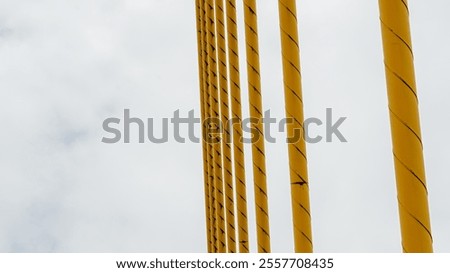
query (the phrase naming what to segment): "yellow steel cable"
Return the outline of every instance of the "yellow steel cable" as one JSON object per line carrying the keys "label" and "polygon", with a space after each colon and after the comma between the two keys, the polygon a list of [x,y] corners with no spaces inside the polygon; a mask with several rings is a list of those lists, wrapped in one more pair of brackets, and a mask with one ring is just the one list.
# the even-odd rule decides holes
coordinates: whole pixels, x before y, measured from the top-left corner
{"label": "yellow steel cable", "polygon": [[[209,91],[211,95],[210,103],[212,107],[211,116],[216,121],[220,120],[219,99],[219,95],[217,73],[216,31],[215,26],[216,23],[214,9],[214,0],[207,0],[206,2],[207,32],[209,73],[210,90]],[[215,141],[213,145],[214,151],[213,157],[214,159],[214,173],[215,187],[216,211],[218,246],[218,252],[222,253],[226,252],[226,231],[225,226],[223,178],[222,169],[222,151],[220,139],[221,133],[218,139],[220,141]]]}
{"label": "yellow steel cable", "polygon": [[[218,243],[216,221],[216,212],[214,206],[216,202],[215,198],[214,169],[214,150],[211,142],[208,138],[206,148],[207,146],[208,159],[209,189],[210,223],[211,230],[211,234],[212,252],[217,252],[218,248]],[[206,26],[207,22],[205,4],[206,4],[205,0],[201,0],[201,9],[202,31],[202,47],[203,55],[202,53],[203,69],[203,75],[205,87],[204,88],[204,98],[205,120],[206,120],[210,119],[212,110],[210,105],[211,95],[209,91],[209,79],[208,56],[208,52],[207,31]],[[203,126],[205,134],[206,133],[206,129],[209,124],[204,121]],[[206,139],[207,135],[203,134],[203,138]]]}
{"label": "yellow steel cable", "polygon": [[[204,82],[205,77],[204,66],[203,64],[205,56],[203,54],[203,31],[202,27],[203,23],[203,20],[201,12],[200,0],[196,0],[197,30],[198,56],[199,76],[200,96],[200,100],[201,116],[202,124],[205,120],[205,106],[204,102],[205,98],[204,93],[204,89],[206,86]],[[211,231],[212,232],[211,222],[210,191],[209,177],[208,168],[208,156],[209,158],[207,144],[204,138],[202,138],[203,158],[204,180],[205,202],[206,221],[207,241],[208,241],[207,246],[208,252],[211,253],[213,248],[212,243]],[[202,128],[203,132],[205,131],[205,128]]]}
{"label": "yellow steel cable", "polygon": [[257,138],[252,141],[253,170],[256,212],[257,238],[258,252],[263,253],[268,253],[271,251],[270,246],[270,233],[269,226],[268,201],[266,179],[265,152],[262,120],[263,116],[259,56],[259,50],[257,24],[256,4],[256,0],[244,0],[244,18],[245,26],[246,46],[248,81],[250,108],[250,115],[252,119],[251,124],[251,128],[256,130],[258,134]]}
{"label": "yellow steel cable", "polygon": [[[292,138],[299,135],[303,136],[303,124],[304,120],[300,65],[300,58],[297,19],[296,6],[296,0],[279,0],[278,4],[281,36],[282,54],[286,112],[286,116],[289,121],[287,124],[287,135]],[[288,144],[290,175],[291,194],[293,219],[295,252],[313,252],[312,239],[308,174],[307,169],[306,146],[305,139],[301,136],[300,139],[291,139]]]}
{"label": "yellow steel cable", "polygon": [[432,238],[428,204],[428,193],[426,183],[418,105],[410,30],[408,5],[406,0],[379,0],[380,14],[384,52],[391,127],[392,138],[396,177],[403,252],[432,252]]}
{"label": "yellow steel cable", "polygon": [[223,0],[215,0],[215,4],[217,35],[219,74],[220,106],[221,120],[223,124],[224,133],[222,139],[224,176],[225,192],[226,219],[227,249],[230,253],[236,253],[236,238],[235,219],[233,174],[232,167],[231,135],[229,123],[230,115],[229,101],[228,82],[227,62],[225,21],[224,12],[224,5]]}
{"label": "yellow steel cable", "polygon": [[[216,217],[217,214],[215,205],[216,203],[216,199],[215,195],[216,187],[214,181],[214,147],[206,134],[202,137],[207,140],[208,158],[209,189],[210,207],[211,207],[210,214],[210,219],[212,247],[212,252],[215,253],[218,251],[218,242],[217,231],[218,229],[216,225],[217,222]],[[205,4],[206,4],[205,0],[201,0],[202,11],[203,31],[203,42],[202,46],[204,59],[203,62],[204,69],[203,70],[205,74],[204,77],[206,86],[204,90],[205,116],[205,120],[209,120],[211,117],[211,94],[209,91],[209,76],[208,51],[207,31],[206,26],[207,22]],[[209,128],[209,125],[206,121],[203,125],[203,128]]]}
{"label": "yellow steel cable", "polygon": [[238,232],[239,252],[248,254],[249,250],[248,234],[247,201],[245,171],[244,148],[242,139],[243,135],[242,128],[242,114],[241,103],[240,80],[239,65],[238,42],[237,17],[236,12],[236,0],[227,0],[226,12],[227,18],[227,28],[229,71],[231,97],[232,119],[236,122],[233,122],[233,144],[234,166],[234,175],[236,195]]}
{"label": "yellow steel cable", "polygon": [[[211,139],[210,135],[202,135],[207,141],[208,156],[208,168],[210,185],[210,200],[211,204],[210,217],[212,230],[211,237],[212,237],[213,253],[217,253],[219,244],[218,239],[217,214],[216,205],[217,205],[216,194],[216,188],[214,174],[214,148]],[[205,120],[207,121],[203,125],[205,129],[212,127],[210,121],[212,112],[212,108],[211,104],[212,98],[210,91],[210,79],[209,60],[208,49],[209,45],[207,39],[208,32],[207,25],[208,19],[206,15],[206,0],[201,0],[202,11],[203,29],[203,54],[204,58],[203,62],[205,75],[204,77],[206,86],[204,90],[205,115]]]}
{"label": "yellow steel cable", "polygon": [[210,224],[211,228],[212,250],[213,253],[217,253],[219,244],[218,239],[217,212],[216,187],[215,183],[214,162],[214,148],[209,134],[206,134],[207,130],[211,128],[210,120],[212,113],[212,108],[211,103],[212,99],[210,91],[210,73],[208,49],[209,45],[207,39],[208,32],[207,25],[208,19],[206,15],[206,0],[201,0],[202,14],[202,30],[203,42],[202,46],[204,59],[203,60],[205,89],[204,88],[205,122],[202,127],[205,128],[205,133],[203,136],[207,143],[208,157],[209,189],[210,197]]}

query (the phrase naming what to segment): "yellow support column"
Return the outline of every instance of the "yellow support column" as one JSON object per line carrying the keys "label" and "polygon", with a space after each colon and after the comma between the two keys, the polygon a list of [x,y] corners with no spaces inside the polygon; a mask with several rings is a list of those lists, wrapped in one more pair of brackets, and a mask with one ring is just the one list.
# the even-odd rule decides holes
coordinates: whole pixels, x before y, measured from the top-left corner
{"label": "yellow support column", "polygon": [[408,5],[406,0],[379,0],[380,15],[385,61],[385,68],[386,74],[393,148],[397,186],[403,252],[432,252],[432,238],[428,204],[428,195],[426,183],[418,105],[410,30]]}
{"label": "yellow support column", "polygon": [[249,253],[248,230],[247,205],[246,183],[245,174],[244,148],[242,139],[243,135],[242,128],[242,116],[239,67],[238,32],[237,27],[236,4],[236,0],[227,0],[226,12],[227,18],[227,29],[229,68],[232,113],[233,125],[233,144],[234,166],[234,175],[236,193],[237,215],[238,230],[239,252],[244,253]]}
{"label": "yellow support column", "polygon": [[290,174],[291,195],[293,219],[295,252],[302,252],[309,253],[313,251],[312,238],[308,174],[307,169],[306,144],[303,135],[303,125],[304,119],[301,80],[301,73],[297,19],[296,6],[296,0],[278,0],[282,51],[282,57],[286,112],[286,116],[289,122],[287,124],[287,132],[288,138],[292,138],[300,136],[299,139],[290,139],[288,146]]}
{"label": "yellow support column", "polygon": [[228,83],[227,60],[227,52],[225,24],[224,5],[223,0],[215,0],[216,23],[217,31],[217,37],[219,68],[220,103],[221,120],[224,126],[224,133],[222,139],[223,159],[225,190],[226,221],[227,243],[227,251],[231,253],[236,253],[236,239],[234,199],[233,170],[231,144],[231,136],[229,123],[230,117]]}
{"label": "yellow support column", "polygon": [[246,45],[247,65],[249,94],[251,125],[252,129],[258,130],[258,138],[252,142],[253,171],[255,196],[256,214],[257,236],[258,252],[263,253],[268,253],[271,251],[270,246],[270,238],[267,189],[266,178],[265,150],[262,117],[263,119],[262,98],[261,89],[259,51],[259,47],[257,25],[256,0],[244,0],[244,15],[245,27]]}
{"label": "yellow support column", "polygon": [[[220,116],[217,71],[216,28],[216,22],[214,10],[214,0],[206,0],[206,8],[207,38],[208,44],[207,50],[208,54],[209,80],[209,87],[211,111],[211,118],[213,118],[216,123],[220,120]],[[218,245],[217,250],[219,253],[223,253],[227,251],[226,240],[225,218],[224,209],[224,190],[222,168],[222,151],[220,138],[222,134],[215,138],[219,140],[213,143],[214,174],[216,219]]]}
{"label": "yellow support column", "polygon": [[[203,25],[202,10],[200,0],[196,0],[197,29],[198,57],[199,75],[200,97],[201,119],[203,125],[206,117],[205,96],[205,91],[206,85],[205,80],[205,68],[204,63],[205,57],[203,53],[204,51],[204,44]],[[213,252],[213,247],[211,219],[211,210],[210,183],[209,164],[209,160],[208,145],[205,138],[202,136],[203,162],[204,175],[205,205],[206,220],[207,242],[207,248],[209,253]],[[205,128],[202,127],[203,136],[205,134]]]}

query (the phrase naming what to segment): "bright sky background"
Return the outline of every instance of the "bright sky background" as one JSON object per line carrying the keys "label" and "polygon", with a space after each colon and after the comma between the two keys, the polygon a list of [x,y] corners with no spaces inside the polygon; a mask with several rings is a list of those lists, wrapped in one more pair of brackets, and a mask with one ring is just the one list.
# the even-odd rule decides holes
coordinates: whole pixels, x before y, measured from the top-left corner
{"label": "bright sky background", "polygon": [[[142,144],[112,144],[102,144],[102,121],[109,117],[123,118],[123,110],[128,107],[134,117],[158,119],[171,116],[179,108],[184,116],[193,108],[199,113],[195,8],[193,0],[86,0],[70,1],[48,0],[0,0],[0,199],[0,252],[206,252],[201,145],[192,143]],[[347,116],[347,120],[341,128],[349,143],[319,143],[308,146],[314,245],[316,252],[400,252],[401,248],[379,21],[377,1],[343,0],[298,0],[305,117],[325,118],[325,108],[332,108],[336,117]],[[450,252],[450,188],[448,177],[450,158],[450,145],[447,139],[450,102],[449,77],[450,67],[449,2],[444,0],[410,1],[410,7],[430,203],[435,251]],[[291,252],[293,248],[287,154],[283,133],[277,135],[278,143],[266,145],[272,246],[274,252]],[[280,119],[284,116],[277,1],[258,1],[264,108]],[[246,146],[247,176],[252,250],[256,251],[250,146]],[[243,89],[244,113],[248,117],[248,97]],[[242,4],[239,0],[241,37],[243,43]],[[241,42],[241,58],[245,57]]]}

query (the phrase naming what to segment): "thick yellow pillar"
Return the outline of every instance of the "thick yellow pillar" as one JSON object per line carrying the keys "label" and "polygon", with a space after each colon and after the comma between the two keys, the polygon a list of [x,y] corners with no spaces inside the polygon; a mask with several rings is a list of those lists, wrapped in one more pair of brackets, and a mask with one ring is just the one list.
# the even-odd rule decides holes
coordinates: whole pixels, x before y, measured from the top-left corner
{"label": "thick yellow pillar", "polygon": [[215,7],[216,17],[218,56],[219,72],[220,106],[221,120],[224,126],[223,129],[222,145],[223,151],[223,162],[225,193],[226,221],[227,247],[228,252],[232,253],[236,253],[236,239],[234,199],[233,170],[231,144],[231,129],[229,125],[230,114],[229,101],[228,82],[227,59],[227,50],[225,25],[224,4],[223,0],[215,0]]}
{"label": "thick yellow pillar", "polygon": [[[295,252],[312,252],[313,248],[312,243],[311,218],[310,210],[309,189],[309,185],[307,168],[306,145],[303,135],[303,124],[304,120],[303,107],[299,45],[297,20],[296,5],[296,0],[278,0],[282,51],[282,59],[285,97],[285,104],[286,116],[289,122],[287,124],[287,133],[289,140],[288,146],[292,208],[293,217],[294,239]],[[297,136],[301,136],[297,139],[293,139]]]}
{"label": "thick yellow pillar", "polygon": [[397,185],[399,211],[401,228],[403,252],[433,252],[432,241],[425,173],[418,104],[409,22],[409,13],[407,0],[379,0],[380,14],[383,42],[391,127],[394,160]]}
{"label": "thick yellow pillar", "polygon": [[261,87],[260,72],[259,48],[257,24],[256,0],[244,0],[244,15],[245,27],[246,45],[247,65],[250,108],[250,118],[252,118],[251,127],[258,132],[258,137],[252,143],[253,170],[255,198],[256,214],[257,236],[258,252],[263,253],[268,253],[271,251],[270,246],[270,238],[267,189],[266,179],[265,147],[264,142],[263,125],[262,121],[263,115]]}
{"label": "thick yellow pillar", "polygon": [[227,20],[227,28],[229,71],[231,98],[231,102],[233,125],[233,144],[234,166],[234,175],[236,196],[238,232],[239,252],[244,253],[248,253],[249,249],[247,207],[247,202],[244,153],[244,146],[242,140],[243,133],[242,130],[242,117],[241,98],[240,81],[239,64],[238,35],[236,9],[236,0],[227,0],[226,10]]}

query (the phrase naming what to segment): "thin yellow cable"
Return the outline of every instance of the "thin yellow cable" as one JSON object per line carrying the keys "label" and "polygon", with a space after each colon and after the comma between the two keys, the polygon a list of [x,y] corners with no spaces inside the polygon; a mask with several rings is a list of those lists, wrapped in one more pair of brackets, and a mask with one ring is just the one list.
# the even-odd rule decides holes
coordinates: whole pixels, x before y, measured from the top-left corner
{"label": "thin yellow cable", "polygon": [[[216,204],[215,194],[214,171],[214,151],[212,143],[210,140],[209,135],[204,134],[203,138],[207,140],[208,160],[209,185],[210,211],[210,219],[212,247],[212,252],[215,253],[218,251],[218,232],[216,216],[216,209],[213,204]],[[211,95],[209,91],[209,74],[208,53],[207,28],[206,23],[207,25],[206,11],[205,7],[206,3],[205,0],[201,0],[202,14],[202,23],[203,47],[202,45],[204,60],[203,59],[205,86],[204,92],[205,114],[205,119],[208,120],[211,118],[211,112],[212,110],[210,102],[211,100]],[[203,124],[206,133],[209,126],[208,121]]]}
{"label": "thin yellow cable", "polygon": [[209,160],[208,159],[209,164],[208,168],[209,172],[210,180],[211,216],[212,235],[212,242],[213,246],[212,253],[218,253],[219,249],[219,241],[218,212],[217,208],[218,206],[218,202],[216,198],[216,191],[217,193],[214,165],[215,167],[215,160],[214,156],[215,152],[211,134],[207,131],[212,128],[211,120],[213,112],[212,105],[211,106],[212,101],[211,86],[210,82],[211,78],[210,63],[209,65],[210,55],[208,37],[208,30],[207,26],[209,19],[206,14],[207,7],[206,0],[202,0],[203,30],[203,34],[204,40],[203,47],[205,59],[204,62],[206,83],[205,94],[205,108],[207,109],[205,117],[206,121],[204,127],[208,133],[202,136],[207,140]]}
{"label": "thin yellow cable", "polygon": [[[217,71],[216,32],[215,27],[216,23],[214,9],[214,0],[207,0],[206,3],[207,37],[208,45],[207,49],[208,53],[209,81],[210,102],[212,110],[211,112],[211,116],[217,124],[220,119],[219,96]],[[226,238],[225,217],[224,208],[224,192],[222,162],[222,151],[220,138],[221,134],[219,134],[218,141],[213,142],[214,154],[213,152],[214,164],[215,201],[216,212],[218,247],[217,251],[220,253],[224,253],[227,249]]]}
{"label": "thin yellow cable", "polygon": [[261,86],[260,71],[259,48],[257,25],[256,0],[244,0],[244,19],[245,25],[246,47],[249,97],[251,124],[251,128],[257,131],[258,136],[252,143],[253,170],[255,198],[256,214],[257,236],[258,252],[263,253],[268,253],[271,251],[270,244],[269,216],[268,211],[268,201],[266,175],[265,150],[262,118],[263,116]]}
{"label": "thin yellow cable", "polygon": [[[205,89],[206,85],[204,81],[205,80],[204,61],[205,57],[203,54],[203,41],[204,37],[203,32],[203,20],[201,12],[200,0],[196,0],[197,32],[198,56],[199,75],[200,97],[201,118],[202,124],[205,122]],[[208,252],[211,253],[213,248],[212,242],[212,238],[211,233],[212,233],[211,218],[210,186],[209,175],[208,169],[209,163],[208,161],[209,157],[207,144],[205,139],[202,137],[203,160],[204,180],[205,202],[206,223],[207,239],[208,242],[207,245]],[[203,135],[204,135],[205,128],[202,127]]]}
{"label": "thin yellow cable", "polygon": [[212,250],[213,254],[218,252],[218,239],[217,214],[215,205],[217,204],[215,197],[216,187],[215,189],[214,168],[214,148],[210,136],[206,134],[206,133],[210,127],[210,122],[212,110],[211,104],[212,96],[211,98],[209,78],[210,79],[208,47],[207,35],[208,35],[207,27],[206,6],[206,0],[201,0],[202,15],[203,29],[202,27],[203,43],[203,47],[202,45],[204,59],[203,62],[205,77],[204,75],[205,83],[204,95],[205,111],[205,118],[206,122],[203,124],[203,128],[205,128],[205,133],[202,138],[206,139],[208,152],[208,162],[209,184],[210,188],[209,188],[211,208],[210,213],[210,225],[212,228],[211,236],[213,248]]}
{"label": "thin yellow cable", "polygon": [[298,139],[291,139],[288,144],[292,209],[293,217],[294,239],[295,252],[300,252],[309,253],[313,251],[312,238],[308,173],[307,169],[306,146],[305,140],[303,137],[303,123],[304,121],[300,59],[297,18],[296,5],[296,0],[278,0],[282,52],[282,57],[286,112],[286,116],[289,121],[287,124],[287,134],[289,138],[293,138],[297,136],[302,136]]}
{"label": "thin yellow cable", "polygon": [[227,20],[227,29],[229,70],[229,74],[231,97],[231,106],[233,123],[233,144],[234,166],[234,174],[236,197],[238,230],[239,252],[248,254],[249,250],[248,228],[247,207],[246,181],[245,179],[245,169],[244,148],[242,139],[243,135],[242,128],[242,112],[241,99],[240,80],[239,65],[238,36],[236,6],[236,0],[227,0],[226,10]]}
{"label": "thin yellow cable", "polygon": [[230,117],[229,98],[228,83],[227,60],[227,48],[225,34],[226,36],[225,26],[224,5],[223,0],[215,0],[215,7],[217,35],[219,74],[220,106],[221,120],[223,125],[224,133],[222,139],[224,176],[225,188],[226,221],[227,247],[228,252],[232,253],[236,253],[236,239],[234,197],[233,170],[231,144],[231,136],[229,122]]}
{"label": "thin yellow cable", "polygon": [[418,100],[416,87],[412,47],[409,22],[409,13],[407,0],[379,0],[380,16],[382,32],[388,95],[392,138],[396,177],[403,252],[433,252],[431,228],[428,204],[428,193],[426,183],[418,105]]}

